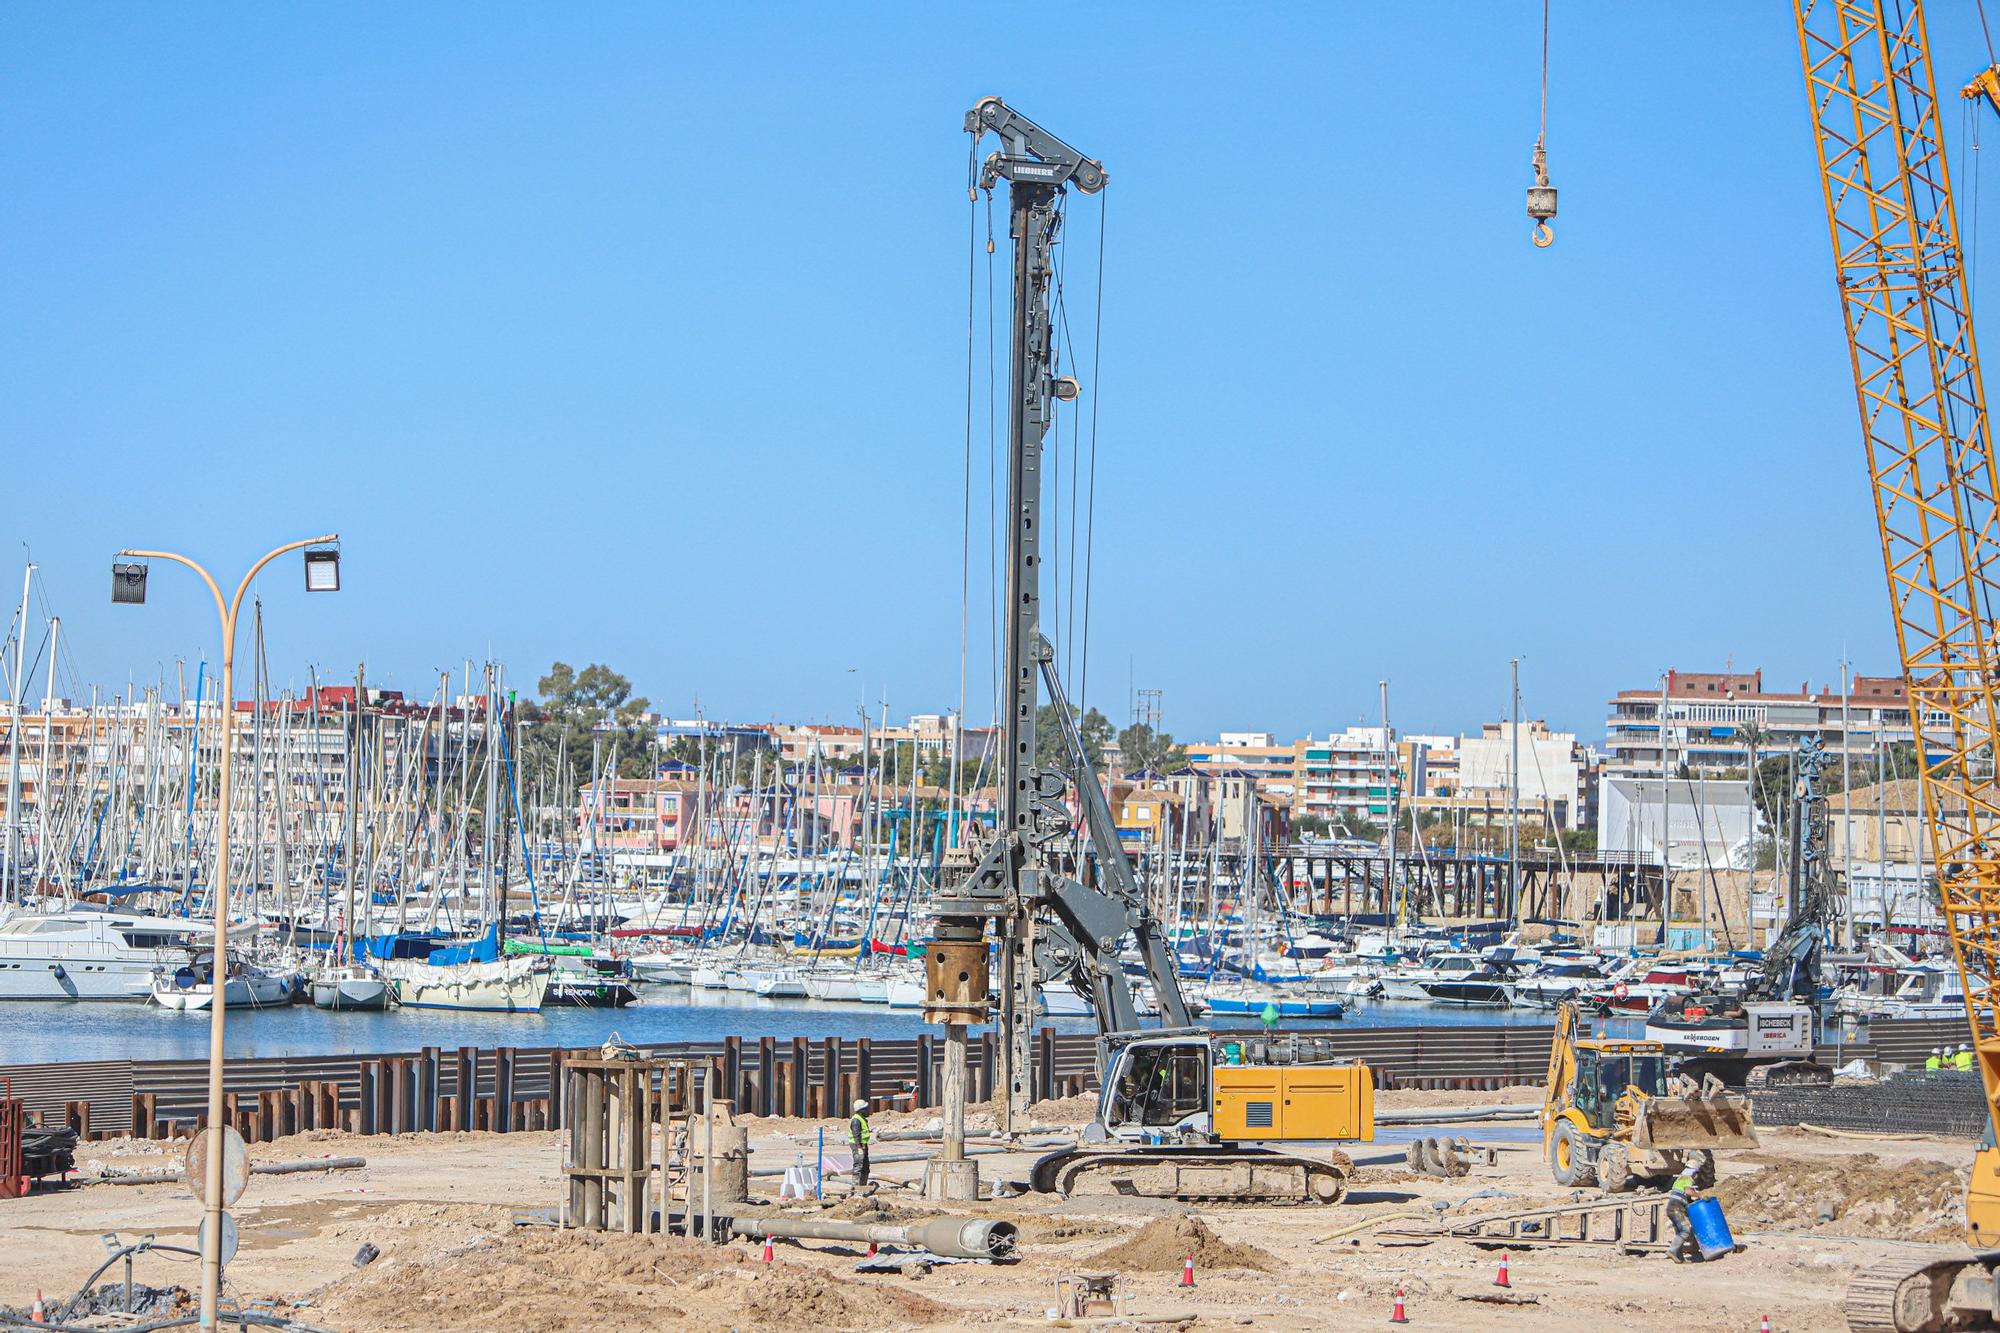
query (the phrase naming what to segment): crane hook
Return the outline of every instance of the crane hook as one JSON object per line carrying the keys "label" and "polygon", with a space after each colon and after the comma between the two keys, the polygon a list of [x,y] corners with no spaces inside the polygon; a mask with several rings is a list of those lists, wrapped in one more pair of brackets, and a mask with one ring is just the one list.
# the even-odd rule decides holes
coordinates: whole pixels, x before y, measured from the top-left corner
{"label": "crane hook", "polygon": [[1557,214],[1557,190],[1549,182],[1545,149],[1542,141],[1538,138],[1532,162],[1536,182],[1527,190],[1526,205],[1527,215],[1534,220],[1533,241],[1538,248],[1546,248],[1553,243],[1554,234],[1547,222]]}

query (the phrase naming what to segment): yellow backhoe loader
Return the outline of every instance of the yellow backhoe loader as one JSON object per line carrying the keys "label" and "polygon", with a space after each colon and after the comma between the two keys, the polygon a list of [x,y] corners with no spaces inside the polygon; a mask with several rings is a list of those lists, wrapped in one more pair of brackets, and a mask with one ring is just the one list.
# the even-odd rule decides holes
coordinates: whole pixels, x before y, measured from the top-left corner
{"label": "yellow backhoe loader", "polygon": [[1545,1150],[1556,1182],[1566,1186],[1596,1185],[1613,1194],[1644,1185],[1663,1187],[1686,1167],[1693,1152],[1704,1154],[1694,1167],[1698,1187],[1713,1183],[1715,1149],[1757,1147],[1749,1101],[1716,1085],[1704,1090],[1683,1079],[1669,1080],[1667,1051],[1657,1042],[1579,1037],[1576,1004],[1566,1001],[1559,1006],[1541,1122]]}

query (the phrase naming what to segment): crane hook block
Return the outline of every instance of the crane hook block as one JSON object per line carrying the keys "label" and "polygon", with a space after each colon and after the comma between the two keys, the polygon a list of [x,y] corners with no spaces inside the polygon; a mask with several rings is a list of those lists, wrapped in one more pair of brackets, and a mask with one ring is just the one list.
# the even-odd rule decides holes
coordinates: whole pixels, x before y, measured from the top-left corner
{"label": "crane hook block", "polygon": [[1539,139],[1534,149],[1532,162],[1535,180],[1526,193],[1526,213],[1536,224],[1533,234],[1534,245],[1545,248],[1553,243],[1553,230],[1547,223],[1557,214],[1558,192],[1549,182],[1545,147]]}

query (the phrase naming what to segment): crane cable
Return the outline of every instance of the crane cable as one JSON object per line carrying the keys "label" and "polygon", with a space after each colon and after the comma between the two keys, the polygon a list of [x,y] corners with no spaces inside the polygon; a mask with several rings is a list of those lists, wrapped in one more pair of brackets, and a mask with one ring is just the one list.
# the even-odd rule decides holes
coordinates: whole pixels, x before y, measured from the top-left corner
{"label": "crane cable", "polygon": [[1540,73],[1540,110],[1538,135],[1532,158],[1535,181],[1527,193],[1527,214],[1535,223],[1532,235],[1533,243],[1539,248],[1546,248],[1553,243],[1554,235],[1548,220],[1556,215],[1556,192],[1549,182],[1545,148],[1547,113],[1549,20],[1549,0],[1543,0],[1543,14]]}
{"label": "crane cable", "polygon": [[[976,291],[978,224],[977,151],[978,139],[973,137],[969,151],[968,168],[967,334],[961,550],[961,611],[958,713],[953,740],[953,755],[957,757],[958,737],[963,735],[967,695],[967,665],[969,641],[969,590],[976,341]],[[955,844],[958,833],[955,819],[950,832]]]}
{"label": "crane cable", "polygon": [[1096,283],[1090,392],[1091,396],[1088,455],[1089,475],[1087,485],[1085,532],[1083,605],[1081,632],[1079,687],[1077,693],[1080,706],[1087,707],[1087,691],[1091,598],[1094,545],[1094,516],[1099,406],[1101,401],[1101,347],[1106,219],[1108,188],[1099,200],[1100,227],[1096,273]]}

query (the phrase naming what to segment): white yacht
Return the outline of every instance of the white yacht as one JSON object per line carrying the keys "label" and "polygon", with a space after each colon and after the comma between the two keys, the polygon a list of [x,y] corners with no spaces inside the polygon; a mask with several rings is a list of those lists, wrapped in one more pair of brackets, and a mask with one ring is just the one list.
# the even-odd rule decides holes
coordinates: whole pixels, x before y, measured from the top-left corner
{"label": "white yacht", "polygon": [[1442,983],[1466,981],[1480,974],[1486,967],[1485,961],[1479,954],[1453,952],[1428,955],[1421,964],[1386,973],[1382,978],[1382,994],[1385,999],[1431,1001],[1434,997],[1429,987]]}
{"label": "white yacht", "polygon": [[147,1000],[157,972],[176,968],[186,960],[192,942],[211,933],[208,926],[184,920],[115,912],[72,910],[53,913],[20,913],[0,924],[0,1000]]}
{"label": "white yacht", "polygon": [[1901,981],[1892,994],[1841,1006],[1842,1012],[1855,1012],[1869,1018],[1942,1020],[1964,1018],[1966,1011],[1966,1000],[1963,982],[1956,966],[1941,962],[1924,962],[1900,970]]}
{"label": "white yacht", "polygon": [[1582,961],[1557,961],[1548,964],[1529,974],[1507,984],[1506,991],[1512,1005],[1551,1009],[1556,1008],[1561,1001],[1573,998],[1585,987],[1598,985],[1606,980],[1606,974],[1598,965]]}

